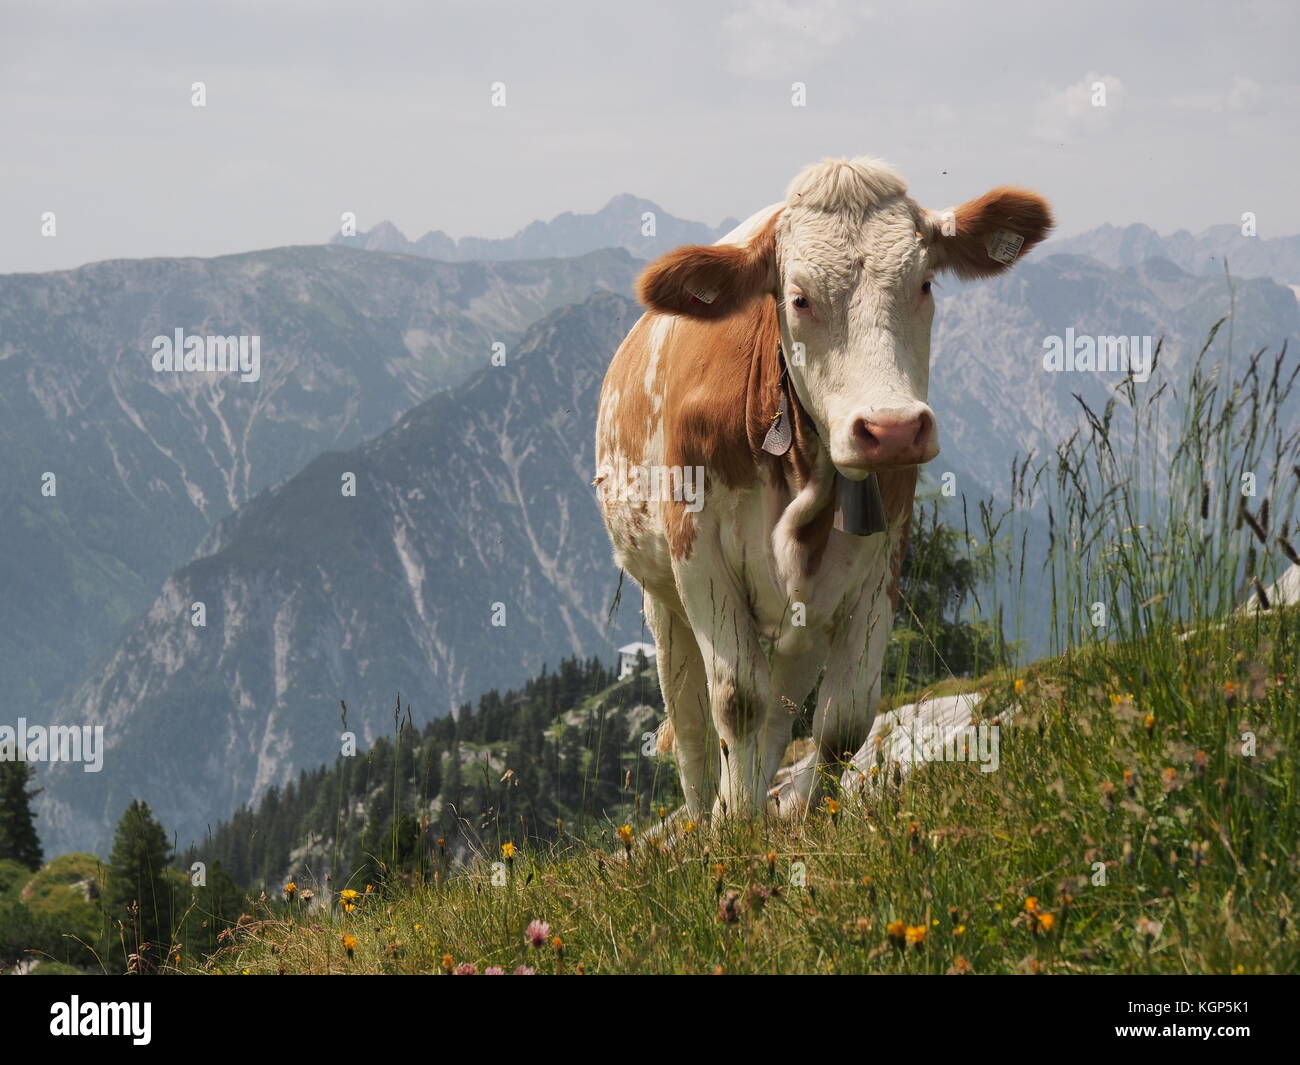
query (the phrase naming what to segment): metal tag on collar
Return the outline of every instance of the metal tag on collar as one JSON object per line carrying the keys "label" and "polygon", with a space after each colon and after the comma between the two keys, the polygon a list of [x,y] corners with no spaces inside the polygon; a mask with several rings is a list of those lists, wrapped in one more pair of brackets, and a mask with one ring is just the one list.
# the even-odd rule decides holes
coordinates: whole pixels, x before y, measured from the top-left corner
{"label": "metal tag on collar", "polygon": [[793,437],[788,397],[783,391],[778,411],[762,443],[762,450],[776,456],[783,456],[789,451],[792,445]]}
{"label": "metal tag on collar", "polygon": [[836,472],[835,477],[836,498],[833,527],[842,532],[853,535],[865,536],[886,531],[887,525],[882,498],[876,473],[871,473],[863,480],[853,481]]}

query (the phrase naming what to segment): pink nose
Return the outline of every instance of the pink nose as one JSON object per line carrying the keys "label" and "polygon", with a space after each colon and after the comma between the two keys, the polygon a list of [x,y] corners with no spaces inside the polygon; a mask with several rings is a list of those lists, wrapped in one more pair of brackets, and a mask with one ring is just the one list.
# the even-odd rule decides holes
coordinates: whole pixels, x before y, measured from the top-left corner
{"label": "pink nose", "polygon": [[912,417],[894,418],[885,410],[869,416],[856,419],[853,426],[854,439],[862,459],[872,468],[881,468],[914,465],[927,461],[932,456],[928,454],[934,433],[933,417],[926,411]]}

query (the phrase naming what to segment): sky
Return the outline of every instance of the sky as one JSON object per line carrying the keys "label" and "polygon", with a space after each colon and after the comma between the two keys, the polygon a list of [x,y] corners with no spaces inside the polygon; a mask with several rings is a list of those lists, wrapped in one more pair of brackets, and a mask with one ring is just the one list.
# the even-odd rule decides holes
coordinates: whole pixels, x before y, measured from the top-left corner
{"label": "sky", "polygon": [[[597,210],[619,192],[647,197],[674,215],[713,224],[777,201],[801,166],[827,156],[873,155],[895,164],[922,205],[941,209],[1008,182],[1037,189],[1055,203],[1060,236],[1111,224],[1145,223],[1162,233],[1232,222],[1252,211],[1262,238],[1300,233],[1300,76],[1296,72],[1300,5],[1291,0],[1035,3],[820,0],[709,0],[498,2],[279,0],[151,3],[140,0],[0,0],[0,272],[47,271],[112,258],[213,255],[328,240],[350,211],[362,230],[389,218],[412,239],[433,228],[460,236],[505,237],[535,219]],[[193,106],[195,82],[203,82],[207,106]]]}

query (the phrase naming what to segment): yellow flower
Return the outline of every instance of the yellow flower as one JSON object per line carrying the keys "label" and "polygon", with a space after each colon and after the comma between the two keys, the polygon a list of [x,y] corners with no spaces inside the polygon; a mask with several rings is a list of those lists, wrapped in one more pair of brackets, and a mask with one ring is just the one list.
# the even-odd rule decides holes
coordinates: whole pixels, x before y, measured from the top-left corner
{"label": "yellow flower", "polygon": [[1023,678],[1016,678],[1014,685],[1014,691],[1016,695],[1022,694],[1025,686],[1025,682]]}
{"label": "yellow flower", "polygon": [[1148,713],[1144,719],[1143,725],[1145,730],[1150,734],[1154,728],[1156,719],[1154,714]]}
{"label": "yellow flower", "polygon": [[1053,914],[1049,913],[1042,913],[1037,915],[1037,930],[1044,933],[1051,932],[1054,926],[1055,918]]}
{"label": "yellow flower", "polygon": [[345,912],[352,912],[357,908],[355,900],[359,898],[359,893],[353,889],[346,889],[339,893],[342,901],[342,907]]}
{"label": "yellow flower", "polygon": [[296,882],[291,881],[284,885],[283,891],[286,899],[291,901],[298,891]]}
{"label": "yellow flower", "polygon": [[624,824],[618,828],[617,833],[618,836],[625,846],[630,846],[634,838],[634,832],[630,824]]}
{"label": "yellow flower", "polygon": [[693,820],[689,820],[685,823],[684,830],[685,834],[690,834],[695,832],[697,828],[697,824]]}
{"label": "yellow flower", "polygon": [[887,924],[886,933],[889,939],[900,945],[905,941],[907,927],[904,921],[900,920],[896,920]]}
{"label": "yellow flower", "polygon": [[924,925],[918,925],[914,926],[907,926],[904,934],[906,943],[911,946],[918,948],[924,944],[926,938],[927,930]]}
{"label": "yellow flower", "polygon": [[516,851],[515,845],[511,842],[507,842],[501,846],[503,857],[508,861],[514,858]]}
{"label": "yellow flower", "polygon": [[1024,907],[1024,911],[1031,914],[1036,914],[1038,911],[1038,901],[1036,897],[1030,896],[1025,900]]}
{"label": "yellow flower", "polygon": [[350,934],[345,934],[342,938],[342,945],[350,960],[352,957],[357,944],[357,940],[355,936]]}
{"label": "yellow flower", "polygon": [[967,927],[963,924],[956,926],[953,932],[953,936],[960,936],[964,935]]}

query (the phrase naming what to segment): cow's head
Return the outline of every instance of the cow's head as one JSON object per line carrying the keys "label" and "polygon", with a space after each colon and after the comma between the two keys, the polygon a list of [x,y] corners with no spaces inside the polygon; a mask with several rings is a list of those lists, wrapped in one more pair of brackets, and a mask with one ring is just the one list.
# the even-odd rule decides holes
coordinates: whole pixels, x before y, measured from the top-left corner
{"label": "cow's head", "polygon": [[790,186],[785,204],[745,243],[680,248],[648,266],[638,285],[642,301],[657,312],[716,319],[741,311],[758,297],[776,299],[788,371],[797,395],[828,446],[832,463],[846,477],[859,480],[872,471],[921,464],[939,454],[938,425],[927,402],[931,327],[935,310],[930,281],[944,270],[966,279],[995,276],[1045,237],[1052,223],[1049,205],[1035,192],[1004,186],[948,211],[926,211],[908,197],[903,179],[885,165],[869,159],[825,161],[805,169]]}

